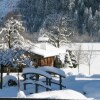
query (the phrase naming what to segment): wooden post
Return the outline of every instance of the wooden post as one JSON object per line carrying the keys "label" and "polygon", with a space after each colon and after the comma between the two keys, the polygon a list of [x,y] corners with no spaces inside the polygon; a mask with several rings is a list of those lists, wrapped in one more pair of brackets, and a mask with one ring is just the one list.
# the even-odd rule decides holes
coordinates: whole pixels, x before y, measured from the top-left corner
{"label": "wooden post", "polygon": [[62,77],[60,75],[60,90],[62,90]]}
{"label": "wooden post", "polygon": [[49,79],[49,86],[51,86],[51,79]]}
{"label": "wooden post", "polygon": [[[46,84],[47,86],[49,81],[47,77],[46,76]],[[46,91],[48,91],[48,88],[46,88]]]}
{"label": "wooden post", "polygon": [[26,90],[26,83],[24,83],[24,90]]}
{"label": "wooden post", "polygon": [[51,79],[49,79],[49,85],[51,88]]}
{"label": "wooden post", "polygon": [[[37,94],[38,92],[38,84],[36,84],[35,91]],[[39,79],[39,75],[37,73],[36,75],[36,81],[40,80]]]}

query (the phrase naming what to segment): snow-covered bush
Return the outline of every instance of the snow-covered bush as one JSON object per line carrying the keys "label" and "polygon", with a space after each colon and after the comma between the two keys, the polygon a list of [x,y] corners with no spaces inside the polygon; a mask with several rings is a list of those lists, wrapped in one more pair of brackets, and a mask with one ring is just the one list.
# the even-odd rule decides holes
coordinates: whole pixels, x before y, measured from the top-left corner
{"label": "snow-covered bush", "polygon": [[67,74],[68,76],[72,76],[74,74],[72,72],[68,72]]}
{"label": "snow-covered bush", "polygon": [[25,51],[21,49],[18,50],[14,49],[9,49],[0,53],[0,66],[2,64],[3,65],[7,67],[7,66],[16,67],[17,67],[18,61],[22,61],[21,57],[20,59],[21,53],[22,55]]}
{"label": "snow-covered bush", "polygon": [[3,86],[5,87],[8,86],[6,87],[11,86],[16,86],[18,83],[18,81],[16,77],[12,75],[7,75],[3,77]]}
{"label": "snow-covered bush", "polygon": [[72,68],[73,67],[72,62],[70,58],[69,52],[67,51],[66,50],[65,61],[64,59],[65,67],[71,67]]}
{"label": "snow-covered bush", "polygon": [[81,73],[79,73],[76,77],[80,78],[84,78],[88,76]]}
{"label": "snow-covered bush", "polygon": [[76,76],[74,75],[72,74],[74,73],[68,72],[66,76],[66,81],[74,81]]}

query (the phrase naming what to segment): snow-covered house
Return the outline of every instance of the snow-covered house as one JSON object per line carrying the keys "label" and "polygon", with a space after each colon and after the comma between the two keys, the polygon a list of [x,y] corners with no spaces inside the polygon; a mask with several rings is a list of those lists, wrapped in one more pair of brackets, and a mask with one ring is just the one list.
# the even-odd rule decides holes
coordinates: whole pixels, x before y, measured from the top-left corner
{"label": "snow-covered house", "polygon": [[54,66],[55,60],[55,56],[59,55],[63,53],[65,53],[65,51],[59,48],[55,47],[47,41],[50,39],[45,35],[42,35],[42,36],[38,38],[38,44],[37,42],[34,46],[34,48],[30,49],[30,53],[31,51],[34,55],[32,59],[33,59],[33,62],[34,60],[37,65],[38,66]]}

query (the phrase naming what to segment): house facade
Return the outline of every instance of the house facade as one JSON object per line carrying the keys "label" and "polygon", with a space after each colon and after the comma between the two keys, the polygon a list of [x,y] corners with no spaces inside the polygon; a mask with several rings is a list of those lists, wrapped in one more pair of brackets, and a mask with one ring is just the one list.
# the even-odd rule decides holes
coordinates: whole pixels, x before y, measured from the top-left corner
{"label": "house facade", "polygon": [[56,59],[56,55],[57,56],[62,53],[65,53],[65,51],[62,51],[64,50],[58,48],[54,46],[48,42],[49,38],[47,36],[43,35],[43,36],[38,38],[38,43],[35,44],[34,49],[30,50],[31,53],[33,53],[33,57],[31,57],[32,61],[34,62],[33,65],[36,66],[55,66],[56,62],[55,64],[55,60],[57,63]]}

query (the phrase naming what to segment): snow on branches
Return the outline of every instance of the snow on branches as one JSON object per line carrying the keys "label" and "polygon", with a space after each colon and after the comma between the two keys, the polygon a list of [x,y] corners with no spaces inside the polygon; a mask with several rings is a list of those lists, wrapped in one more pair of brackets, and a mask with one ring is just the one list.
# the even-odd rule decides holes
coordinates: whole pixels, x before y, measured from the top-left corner
{"label": "snow on branches", "polygon": [[14,20],[11,16],[11,19],[8,19],[5,23],[5,27],[1,29],[0,34],[0,38],[3,38],[0,40],[2,40],[1,44],[3,44],[3,42],[7,44],[8,42],[8,46],[9,48],[1,50],[3,51],[1,52],[0,53],[0,65],[2,64],[6,66],[10,66],[15,67],[20,63],[22,63],[28,66],[31,66],[29,62],[31,62],[30,59],[29,60],[27,56],[23,56],[26,51],[28,52],[29,51],[30,53],[30,49],[33,48],[34,44],[30,41],[26,39],[24,39],[22,35],[20,33],[23,31],[25,31],[25,28],[23,27],[21,22],[15,19]]}
{"label": "snow on branches", "polygon": [[5,27],[1,29],[0,34],[0,36],[1,34],[3,39],[1,40],[5,40],[2,42],[7,42],[9,47],[9,48],[13,48],[12,47],[15,41],[23,41],[24,39],[20,34],[20,32],[25,31],[25,28],[23,27],[21,22],[15,19],[14,20],[12,16],[10,20],[9,18],[5,23]]}
{"label": "snow on branches", "polygon": [[8,50],[1,52],[0,53],[0,65],[3,64],[1,65],[7,66],[16,67],[17,65],[17,61],[20,60],[21,61],[23,59],[20,59],[21,54],[22,54],[26,51],[19,49],[21,50],[9,49]]}

